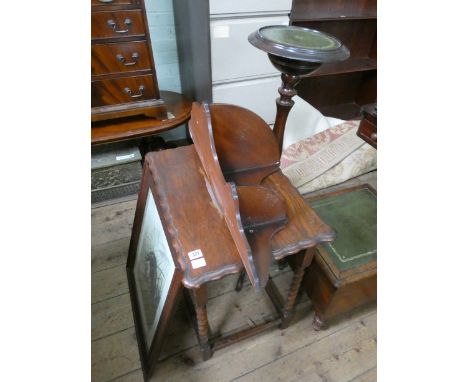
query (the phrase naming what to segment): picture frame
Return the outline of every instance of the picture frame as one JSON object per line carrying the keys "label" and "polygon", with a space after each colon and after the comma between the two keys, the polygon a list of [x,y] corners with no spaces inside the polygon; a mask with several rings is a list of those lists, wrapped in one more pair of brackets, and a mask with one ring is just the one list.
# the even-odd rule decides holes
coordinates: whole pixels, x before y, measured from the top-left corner
{"label": "picture frame", "polygon": [[168,233],[168,217],[163,214],[165,210],[158,197],[158,189],[145,162],[139,197],[137,203],[126,268],[137,340],[144,379],[147,380],[152,376],[167,333],[170,320],[173,315],[182,291],[182,272],[177,264],[173,244]]}

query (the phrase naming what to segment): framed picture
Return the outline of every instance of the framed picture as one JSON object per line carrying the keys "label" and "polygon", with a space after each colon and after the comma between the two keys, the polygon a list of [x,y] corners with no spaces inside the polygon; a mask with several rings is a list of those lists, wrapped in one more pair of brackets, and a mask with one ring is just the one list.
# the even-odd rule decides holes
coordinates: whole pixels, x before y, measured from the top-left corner
{"label": "framed picture", "polygon": [[142,184],[137,205],[127,264],[127,272],[136,332],[143,372],[145,380],[151,377],[159,354],[161,350],[170,319],[173,313],[180,293],[182,273],[177,267],[174,260],[172,246],[168,238],[166,224],[164,217],[160,212],[162,207],[158,205],[156,187],[149,171],[144,171]]}

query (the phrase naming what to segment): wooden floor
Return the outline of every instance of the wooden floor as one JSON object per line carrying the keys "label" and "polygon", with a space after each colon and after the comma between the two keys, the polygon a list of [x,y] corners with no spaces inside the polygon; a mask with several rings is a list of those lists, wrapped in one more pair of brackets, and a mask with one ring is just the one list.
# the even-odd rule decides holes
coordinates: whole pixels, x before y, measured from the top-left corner
{"label": "wooden floor", "polygon": [[[361,382],[376,381],[376,305],[366,307],[343,318],[324,331],[316,332],[312,329],[312,309],[308,299],[302,294],[297,305],[295,320],[287,330],[275,329],[219,351],[209,361],[203,362],[198,351],[196,337],[188,318],[182,298],[160,361],[152,381],[256,381]],[[96,382],[114,381],[119,382],[143,381],[138,352],[125,270],[125,265],[136,201],[132,200],[93,209],[92,216],[92,380]],[[209,285],[208,313],[213,334],[230,332],[260,323],[274,315],[274,309],[267,297],[262,293],[254,292],[247,281],[239,294],[234,291],[235,275]],[[279,270],[272,267],[272,274],[279,289],[285,294],[292,275],[289,269]],[[371,183],[376,189],[376,173],[369,173],[346,184]]]}

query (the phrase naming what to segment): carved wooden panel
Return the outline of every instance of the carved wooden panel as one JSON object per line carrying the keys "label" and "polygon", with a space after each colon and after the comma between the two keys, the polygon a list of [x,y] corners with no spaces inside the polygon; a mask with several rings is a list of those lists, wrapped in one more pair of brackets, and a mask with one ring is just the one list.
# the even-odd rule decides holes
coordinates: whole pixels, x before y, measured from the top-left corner
{"label": "carved wooden panel", "polygon": [[253,259],[251,250],[244,231],[240,217],[238,198],[235,185],[231,183],[226,183],[219,164],[212,133],[211,118],[208,104],[193,103],[191,117],[189,124],[189,130],[206,177],[207,183],[207,187],[214,203],[218,209],[219,213],[223,215],[240,255],[248,276],[252,284],[255,288],[259,288],[260,284],[259,277]]}

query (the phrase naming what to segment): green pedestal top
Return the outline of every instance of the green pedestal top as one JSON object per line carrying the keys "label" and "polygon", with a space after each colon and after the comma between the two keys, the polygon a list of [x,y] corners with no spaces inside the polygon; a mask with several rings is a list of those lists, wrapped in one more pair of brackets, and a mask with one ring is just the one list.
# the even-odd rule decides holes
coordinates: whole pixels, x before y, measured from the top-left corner
{"label": "green pedestal top", "polygon": [[270,26],[272,27],[260,29],[259,33],[261,37],[276,43],[282,44],[288,46],[313,50],[322,49],[335,49],[340,46],[339,41],[315,30],[308,30],[300,28],[286,28],[282,26]]}
{"label": "green pedestal top", "polygon": [[342,272],[359,267],[376,260],[377,256],[377,199],[376,195],[366,188],[360,188],[351,191],[333,195],[317,200],[308,200],[308,202],[316,211],[324,221],[336,231],[337,237],[335,241],[331,243],[322,244],[322,248],[327,251],[335,266],[338,271]]}

